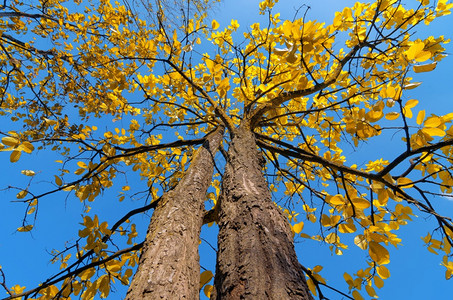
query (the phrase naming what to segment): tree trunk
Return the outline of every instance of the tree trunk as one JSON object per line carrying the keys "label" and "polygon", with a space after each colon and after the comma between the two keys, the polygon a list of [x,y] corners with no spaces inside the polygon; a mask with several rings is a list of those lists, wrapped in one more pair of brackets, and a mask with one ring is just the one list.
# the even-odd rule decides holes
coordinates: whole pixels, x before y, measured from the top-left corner
{"label": "tree trunk", "polygon": [[152,216],[148,231],[139,262],[138,269],[129,288],[126,298],[131,300],[144,299],[198,299],[200,274],[198,246],[199,246],[199,238],[205,210],[204,205],[207,189],[211,183],[214,164],[213,156],[217,151],[224,132],[223,128],[219,128],[208,136],[205,143],[197,151],[186,173],[174,189],[164,194],[158,204]]}
{"label": "tree trunk", "polygon": [[232,138],[228,151],[228,157],[223,179],[219,210],[219,232],[217,262],[215,280],[215,288],[210,299],[273,299],[277,300],[286,299],[312,299],[307,286],[304,274],[296,256],[293,243],[293,236],[287,220],[272,201],[270,192],[262,171],[262,155],[257,148],[253,133],[247,128],[241,126],[233,133]]}

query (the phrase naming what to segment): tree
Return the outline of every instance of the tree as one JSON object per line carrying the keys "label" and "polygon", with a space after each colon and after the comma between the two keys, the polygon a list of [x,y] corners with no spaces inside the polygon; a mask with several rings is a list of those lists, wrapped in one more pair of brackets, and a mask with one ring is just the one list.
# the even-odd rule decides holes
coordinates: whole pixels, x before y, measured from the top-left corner
{"label": "tree", "polygon": [[177,298],[181,296],[190,299],[195,299],[199,293],[198,287],[200,270],[198,262],[198,250],[199,238],[205,210],[204,205],[207,190],[211,181],[214,165],[213,157],[216,152],[222,139],[224,128],[220,126],[211,136],[206,138],[205,142],[196,155],[194,155],[191,163],[184,175],[173,190],[166,192],[159,201],[154,211],[145,241],[137,270],[128,292],[127,299],[139,299],[148,293],[150,299],[165,296],[164,298]]}
{"label": "tree", "polygon": [[[115,280],[129,286],[127,298],[194,298],[202,287],[210,299],[312,299],[312,294],[322,297],[325,288],[334,289],[345,298],[362,299],[362,288],[372,298],[388,277],[389,247],[401,244],[398,230],[410,220],[414,209],[436,220],[432,233],[423,238],[429,250],[442,253],[447,279],[452,276],[453,221],[436,210],[432,199],[452,192],[453,113],[437,116],[423,110],[414,113],[418,100],[406,98],[407,91],[420,85],[412,76],[433,70],[444,56],[445,37],[416,38],[415,29],[451,12],[452,3],[416,1],[406,8],[400,0],[379,0],[372,3],[358,3],[337,13],[331,25],[306,20],[301,8],[294,19],[282,21],[273,9],[277,1],[262,0],[258,10],[269,19],[264,26],[256,23],[239,35],[239,24],[234,20],[224,29],[200,11],[184,13],[179,24],[169,17],[159,0],[157,20],[150,19],[149,10],[135,9],[137,3],[101,1],[75,1],[65,6],[57,1],[44,1],[33,7],[14,1],[3,5],[1,14],[1,115],[11,121],[10,128],[1,131],[3,148],[12,164],[22,159],[22,153],[54,153],[62,167],[52,176],[53,186],[42,193],[32,182],[41,175],[33,170],[22,170],[31,183],[9,188],[26,209],[19,232],[33,232],[39,223],[38,209],[44,200],[61,194],[84,203],[83,222],[76,241],[53,253],[52,261],[60,261],[61,271],[34,288],[7,285],[4,272],[2,286],[12,299],[21,297],[45,299],[68,298],[73,295],[87,299],[108,297]],[[293,240],[296,235],[326,243],[335,254],[341,255],[349,241],[364,250],[366,266],[354,274],[344,274],[349,292],[330,287],[319,273],[322,267],[305,268],[296,257]],[[214,222],[219,226],[217,259],[214,286],[206,285],[213,276],[208,269],[199,276],[198,243],[201,225]],[[364,164],[345,152],[367,143],[381,147],[379,136],[394,135],[401,138],[390,159],[382,158]],[[116,210],[129,211],[111,225],[89,210],[112,190],[117,192]],[[138,232],[133,217],[153,209],[148,233]],[[301,216],[319,225],[320,232],[305,228]]]}

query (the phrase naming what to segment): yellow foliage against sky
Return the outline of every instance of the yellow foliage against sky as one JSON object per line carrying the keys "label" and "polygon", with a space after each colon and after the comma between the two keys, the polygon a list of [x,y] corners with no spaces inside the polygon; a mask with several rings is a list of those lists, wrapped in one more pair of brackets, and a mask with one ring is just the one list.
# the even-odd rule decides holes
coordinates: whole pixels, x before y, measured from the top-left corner
{"label": "yellow foliage against sky", "polygon": [[[432,72],[445,56],[444,45],[450,41],[445,36],[421,38],[414,36],[414,31],[449,13],[453,5],[444,1],[412,1],[410,8],[395,0],[359,2],[336,13],[331,24],[306,20],[301,12],[292,20],[283,20],[274,8],[278,0],[263,0],[257,8],[269,21],[244,28],[234,18],[225,28],[200,10],[167,23],[162,9],[154,23],[146,14],[114,1],[39,1],[32,3],[13,0],[0,12],[0,116],[13,124],[1,130],[0,152],[8,152],[10,163],[20,162],[24,155],[48,150],[55,154],[59,171],[51,176],[49,192],[33,193],[33,185],[17,187],[17,200],[25,204],[26,213],[18,232],[32,232],[40,200],[55,193],[70,194],[85,204],[77,248],[71,255],[65,252],[54,256],[64,269],[85,263],[91,266],[28,294],[39,299],[50,299],[60,292],[65,298],[73,294],[89,300],[97,294],[106,299],[115,280],[127,285],[132,277],[132,268],[138,263],[139,233],[134,222],[127,221],[113,226],[89,214],[91,204],[107,190],[115,190],[120,208],[138,187],[126,181],[127,174],[136,172],[141,180],[139,189],[149,205],[174,186],[183,175],[204,135],[221,124],[231,133],[240,125],[254,132],[266,161],[265,169],[272,177],[271,191],[288,201],[294,209],[281,206],[295,236],[324,242],[337,256],[355,246],[365,251],[366,265],[354,274],[345,273],[344,278],[354,299],[362,299],[361,293],[373,298],[391,275],[386,266],[392,261],[388,248],[401,244],[397,231],[415,216],[415,208],[437,219],[436,232],[423,238],[429,251],[442,254],[447,279],[452,276],[451,247],[453,239],[453,223],[432,208],[429,197],[453,193],[453,111],[438,116],[417,108],[420,99],[407,99],[405,92],[419,86],[417,73]],[[397,135],[401,144],[390,158],[380,157],[364,163],[349,157],[346,150],[377,141],[382,134]],[[307,272],[309,286],[313,295],[326,280],[319,274],[323,267],[317,266]],[[220,172],[214,179],[208,197],[213,205],[220,194]],[[212,271],[201,273],[200,285],[208,296]],[[30,178],[40,176],[31,166],[21,173]],[[19,284],[9,288],[11,295],[27,292]],[[122,240],[127,250],[117,250],[111,239]],[[311,230],[307,223],[317,223],[323,232]]]}

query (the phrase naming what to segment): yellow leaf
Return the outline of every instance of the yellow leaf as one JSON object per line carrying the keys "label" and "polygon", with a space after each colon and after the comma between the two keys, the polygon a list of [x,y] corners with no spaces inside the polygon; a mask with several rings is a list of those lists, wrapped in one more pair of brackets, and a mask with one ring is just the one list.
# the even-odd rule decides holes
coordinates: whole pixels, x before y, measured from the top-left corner
{"label": "yellow leaf", "polygon": [[26,141],[22,143],[19,147],[19,149],[24,151],[25,152],[31,154],[34,149],[34,147],[30,142]]}
{"label": "yellow leaf", "polygon": [[24,175],[29,176],[34,176],[36,173],[34,171],[30,170],[23,170],[20,172]]}
{"label": "yellow leaf", "polygon": [[355,245],[356,245],[363,250],[367,249],[368,245],[367,241],[365,237],[365,236],[360,234],[355,237],[354,240]]}
{"label": "yellow leaf", "polygon": [[340,224],[338,230],[342,233],[352,233],[356,231],[356,226],[352,223],[343,223],[345,224]]}
{"label": "yellow leaf", "polygon": [[441,117],[443,121],[444,122],[448,122],[452,120],[453,120],[453,113],[449,113]]}
{"label": "yellow leaf", "polygon": [[374,111],[376,110],[372,110],[368,112],[367,112],[365,116],[366,120],[368,120],[370,122],[376,122],[381,119],[384,115],[382,110]]}
{"label": "yellow leaf", "polygon": [[210,298],[212,290],[213,290],[213,286],[211,285],[207,285],[203,288],[205,289],[203,290],[205,295],[209,298]]}
{"label": "yellow leaf", "polygon": [[313,295],[317,296],[317,292],[316,287],[314,283],[311,278],[308,278],[307,280],[307,284],[309,288],[309,289]]}
{"label": "yellow leaf", "polygon": [[334,196],[329,199],[329,202],[334,205],[341,205],[345,204],[345,202],[343,196],[339,194],[338,194]]}
{"label": "yellow leaf", "polygon": [[438,254],[433,248],[429,247],[427,248],[428,250],[429,251],[434,254],[438,255]]}
{"label": "yellow leaf", "polygon": [[48,298],[54,298],[52,297],[56,296],[59,291],[59,289],[54,285],[52,285],[46,289],[46,296],[51,296]]}
{"label": "yellow leaf", "polygon": [[110,288],[110,280],[108,275],[103,275],[98,279],[99,285],[99,287],[98,288],[101,293],[101,298],[107,298],[108,294],[109,296]]}
{"label": "yellow leaf", "polygon": [[378,243],[370,240],[369,245],[369,254],[372,260],[376,262],[377,264],[382,265],[387,264],[390,262],[389,253],[387,249]]}
{"label": "yellow leaf", "polygon": [[421,112],[420,110],[417,116],[416,123],[419,125],[421,125],[425,117],[425,110],[421,110]]}
{"label": "yellow leaf", "polygon": [[[312,273],[314,274],[312,274],[315,280],[316,280],[321,283],[325,284],[326,282],[324,278],[318,274],[314,272]],[[343,255],[341,254],[336,254],[339,255]],[[321,267],[321,268],[323,267],[319,266],[317,267]]]}
{"label": "yellow leaf", "polygon": [[344,279],[346,282],[347,284],[348,282],[349,287],[348,287],[350,291],[354,286],[354,282],[352,278],[349,274],[345,272],[343,275]]}
{"label": "yellow leaf", "polygon": [[412,118],[413,115],[412,114],[411,108],[415,107],[418,103],[418,100],[412,99],[410,100],[408,100],[404,108],[403,107],[403,112],[404,116],[408,118]]}
{"label": "yellow leaf", "polygon": [[293,231],[297,234],[299,234],[302,230],[304,226],[304,222],[303,221],[294,225],[293,226]]}
{"label": "yellow leaf", "polygon": [[25,286],[21,287],[20,285],[16,285],[12,287],[11,290],[15,295],[23,293],[26,287]]}
{"label": "yellow leaf", "polygon": [[333,232],[331,233],[325,237],[325,242],[330,244],[334,244],[339,242],[339,238],[335,232]]}
{"label": "yellow leaf", "polygon": [[287,52],[288,54],[290,50],[287,48],[274,48],[273,51],[276,55],[282,56],[286,54]]}
{"label": "yellow leaf", "polygon": [[82,281],[85,281],[89,279],[95,274],[95,270],[94,268],[90,268],[90,269],[83,271],[79,276]]}
{"label": "yellow leaf", "polygon": [[380,277],[380,278],[385,279],[386,279],[390,277],[390,273],[387,267],[383,266],[378,266],[377,268],[377,272]]}
{"label": "yellow leaf", "polygon": [[375,297],[377,296],[375,291],[373,287],[368,285],[365,286],[366,291],[370,297]]}
{"label": "yellow leaf", "polygon": [[390,112],[386,114],[385,118],[388,120],[396,120],[400,115],[400,113],[396,112]]}
{"label": "yellow leaf", "polygon": [[310,221],[310,222],[315,223],[317,219],[315,215],[314,214],[310,214],[309,213],[308,218]]}
{"label": "yellow leaf", "polygon": [[86,229],[81,230],[80,229],[78,233],[79,237],[83,238],[89,235],[90,233],[90,229],[88,228],[84,228]]}
{"label": "yellow leaf", "polygon": [[15,150],[13,151],[12,152],[10,156],[10,162],[12,162],[13,163],[18,161],[21,155],[21,151]]}
{"label": "yellow leaf", "polygon": [[428,233],[425,237],[421,237],[421,238],[424,242],[424,243],[428,244],[431,239],[432,238],[430,233]]}
{"label": "yellow leaf", "polygon": [[345,7],[343,11],[343,16],[345,17],[346,21],[352,21],[353,19],[352,15],[352,11],[350,7]]}
{"label": "yellow leaf", "polygon": [[80,168],[87,169],[87,166],[85,162],[81,161],[77,162],[77,164]]}
{"label": "yellow leaf", "polygon": [[17,231],[22,232],[27,232],[31,230],[32,230],[33,226],[34,225],[25,225],[27,226],[19,227],[17,230]]}
{"label": "yellow leaf", "polygon": [[405,88],[403,89],[409,90],[413,89],[421,85],[423,83],[421,82],[412,82],[414,83],[410,83],[402,87]]}
{"label": "yellow leaf", "polygon": [[384,286],[384,282],[380,277],[376,276],[374,278],[374,283],[379,289],[383,287]]}
{"label": "yellow leaf", "polygon": [[316,266],[311,270],[315,273],[318,273],[324,268],[320,265],[316,265],[318,266]]}
{"label": "yellow leaf", "polygon": [[298,59],[298,57],[294,54],[296,53],[291,52],[286,58],[286,60],[287,62],[293,64],[291,63],[295,63]]}
{"label": "yellow leaf", "polygon": [[16,195],[17,200],[18,199],[23,199],[28,193],[28,191],[24,190],[20,192]]}
{"label": "yellow leaf", "polygon": [[336,29],[337,28],[343,25],[342,17],[342,13],[340,12],[335,12],[335,16],[333,21],[333,25]]}
{"label": "yellow leaf", "polygon": [[326,227],[335,226],[336,226],[341,218],[342,217],[338,215],[336,216],[329,216],[325,214],[322,214],[321,219],[321,224]]}
{"label": "yellow leaf", "polygon": [[399,99],[401,96],[401,88],[398,86],[394,86],[390,84],[387,85],[387,86],[383,88],[380,92],[380,96],[383,98],[395,99]]}
{"label": "yellow leaf", "polygon": [[105,235],[109,234],[110,236],[111,232],[108,228],[108,222],[102,222],[100,226],[99,227],[99,228],[102,234],[103,233]]}
{"label": "yellow leaf", "polygon": [[186,163],[188,158],[187,153],[184,153],[183,157],[181,159],[181,164],[183,167]]}
{"label": "yellow leaf", "polygon": [[445,273],[445,277],[447,281],[448,280],[453,276],[453,271],[451,269],[447,269]]}
{"label": "yellow leaf", "polygon": [[441,129],[437,128],[424,128],[420,130],[425,134],[431,136],[437,136],[441,137],[445,136],[446,132]]}
{"label": "yellow leaf", "polygon": [[437,62],[435,62],[431,63],[422,65],[415,65],[414,64],[413,69],[415,73],[429,72],[435,69],[437,65]]}
{"label": "yellow leaf", "polygon": [[441,118],[440,118],[436,116],[431,116],[433,117],[429,117],[425,120],[424,125],[426,127],[430,127],[430,128],[434,127],[438,127],[442,122]]}
{"label": "yellow leaf", "polygon": [[12,147],[16,147],[20,143],[19,139],[12,137],[3,137],[2,139],[2,143],[6,145],[7,146]]}
{"label": "yellow leaf", "polygon": [[431,58],[431,53],[428,51],[423,51],[425,46],[424,42],[420,41],[415,41],[411,46],[405,53],[408,59],[411,60],[415,60],[418,62],[422,62],[427,60]]}
{"label": "yellow leaf", "polygon": [[409,188],[413,187],[412,180],[408,179],[410,178],[401,177],[399,178],[398,178],[397,182],[398,186],[402,186],[402,188]]}
{"label": "yellow leaf", "polygon": [[366,200],[362,198],[356,198],[352,199],[352,202],[355,207],[356,208],[361,209],[365,209],[369,207],[370,207],[370,203]]}
{"label": "yellow leaf", "polygon": [[62,182],[61,178],[55,175],[54,174],[55,179],[55,183],[59,186],[63,185],[62,184]]}
{"label": "yellow leaf", "polygon": [[322,214],[321,219],[321,224],[325,227],[331,226],[331,222],[330,217],[324,214]]}
{"label": "yellow leaf", "polygon": [[212,279],[213,275],[213,273],[211,271],[207,270],[200,274],[200,289]]}
{"label": "yellow leaf", "polygon": [[219,23],[215,20],[213,20],[211,24],[211,26],[213,30],[217,30],[219,27]]}
{"label": "yellow leaf", "polygon": [[419,101],[415,99],[411,99],[407,101],[405,105],[405,108],[411,108],[415,107],[418,103]]}
{"label": "yellow leaf", "polygon": [[364,300],[364,299],[357,290],[354,290],[352,293],[352,295],[354,299],[355,300]]}
{"label": "yellow leaf", "polygon": [[74,174],[79,175],[83,174],[86,170],[87,169],[81,168],[77,169],[75,172],[74,170]]}

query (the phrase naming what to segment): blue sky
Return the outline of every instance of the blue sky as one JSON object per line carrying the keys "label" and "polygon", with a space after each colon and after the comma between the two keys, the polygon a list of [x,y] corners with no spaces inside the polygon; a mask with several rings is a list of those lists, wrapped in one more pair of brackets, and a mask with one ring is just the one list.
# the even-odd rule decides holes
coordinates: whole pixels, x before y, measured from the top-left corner
{"label": "blue sky", "polygon": [[[82,205],[78,200],[63,194],[57,194],[47,198],[40,203],[37,227],[32,233],[17,233],[24,211],[24,206],[10,201],[16,199],[14,189],[4,190],[7,186],[23,186],[30,179],[19,172],[24,169],[32,169],[40,174],[39,179],[33,179],[34,187],[44,191],[52,186],[53,177],[58,166],[52,153],[43,151],[29,155],[24,155],[18,163],[14,164],[9,163],[9,153],[0,152],[0,161],[3,165],[1,175],[0,196],[0,227],[2,231],[0,241],[0,264],[6,276],[6,282],[9,287],[16,284],[26,285],[29,289],[58,271],[58,264],[52,266],[49,262],[50,257],[47,252],[53,249],[63,249],[66,241],[72,241],[80,228]],[[381,299],[442,299],[453,293],[453,283],[444,279],[445,270],[440,264],[442,257],[431,254],[423,246],[420,236],[426,235],[428,229],[434,228],[434,219],[425,219],[421,214],[419,218],[401,230],[404,244],[396,250],[391,250],[390,277],[378,294]],[[323,264],[324,269],[320,274],[328,280],[328,284],[347,292],[347,287],[343,279],[343,272],[353,273],[359,268],[364,267],[364,252],[353,245],[341,256],[332,255],[327,246],[313,241],[296,239],[296,250],[303,265],[310,267]],[[451,44],[446,47],[450,55],[439,64],[435,71],[416,75],[416,81],[422,81],[423,85],[409,92],[408,97],[418,99],[420,103],[417,109],[440,115],[453,111],[452,89],[453,49]],[[330,23],[336,11],[348,5],[352,6],[354,1],[337,0],[317,1],[305,1],[283,0],[275,9],[282,14],[281,19],[293,19],[294,11],[303,4],[311,7],[307,14],[307,19]],[[229,24],[231,19],[237,19],[243,30],[252,23],[263,21],[257,10],[259,0],[228,0],[220,4],[213,17],[219,21],[221,27]],[[453,17],[449,15],[436,21],[428,27],[421,26],[417,31],[417,35],[421,37],[444,35],[453,39]],[[116,192],[107,193],[99,198],[92,208],[99,214],[101,219],[116,220],[126,212],[114,208],[109,202]],[[202,266],[214,271],[215,261],[215,252],[206,245],[201,248],[201,260]],[[446,198],[436,200],[436,206],[442,214],[453,216],[453,201]],[[393,141],[390,137],[375,154],[392,156]],[[204,226],[203,237],[212,242],[216,246],[214,241],[216,229]],[[136,218],[143,230],[147,227],[148,216],[144,215]],[[122,299],[126,289],[120,288],[117,293],[112,293],[109,299]],[[370,149],[363,147],[358,154],[367,162]],[[3,128],[11,126],[4,118],[0,118],[0,124]],[[325,293],[332,299],[342,299],[339,295]],[[140,206],[139,202],[131,204],[131,209]]]}

